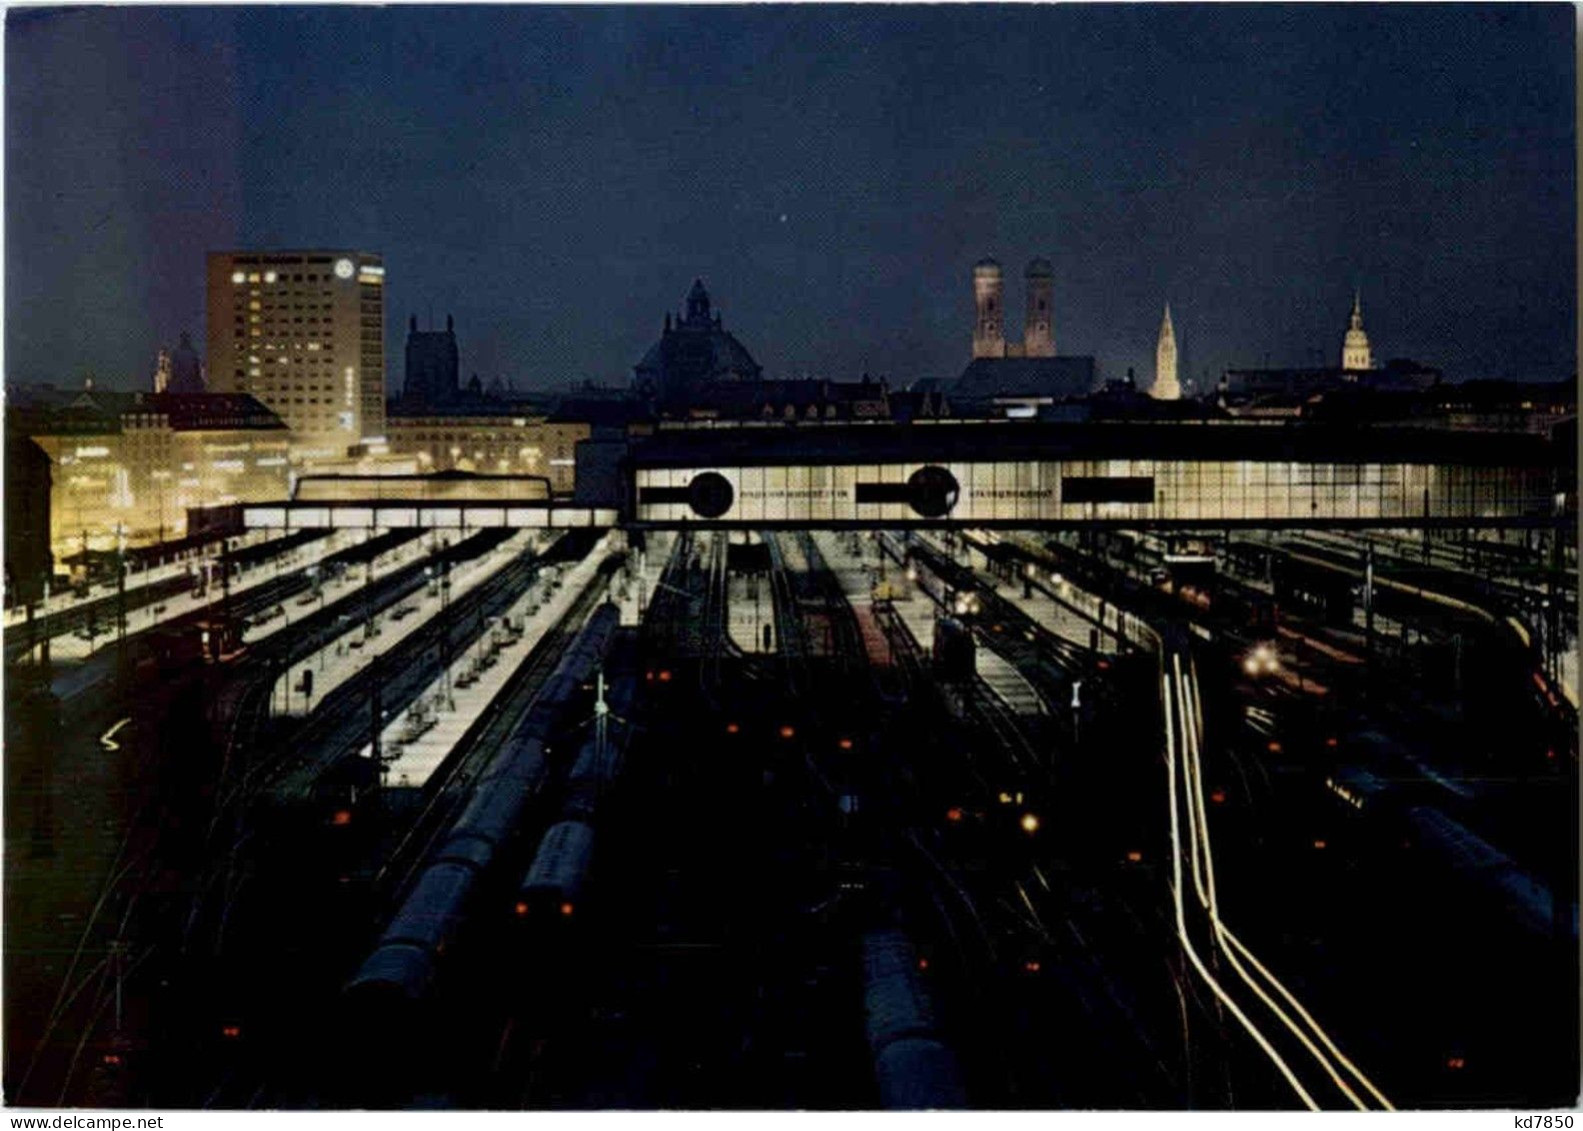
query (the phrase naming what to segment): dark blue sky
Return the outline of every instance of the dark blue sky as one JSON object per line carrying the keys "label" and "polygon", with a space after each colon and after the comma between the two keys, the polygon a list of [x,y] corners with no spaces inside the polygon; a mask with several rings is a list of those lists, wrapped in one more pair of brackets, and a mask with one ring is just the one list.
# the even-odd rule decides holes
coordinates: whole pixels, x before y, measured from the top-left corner
{"label": "dark blue sky", "polygon": [[1576,371],[1574,11],[1567,5],[1352,6],[472,8],[111,8],[9,12],[6,84],[6,378],[68,380],[89,369],[113,385],[145,378],[157,347],[188,327],[203,346],[203,252],[231,246],[357,246],[386,256],[389,383],[398,388],[407,312],[455,313],[464,370],[540,388],[579,379],[623,380],[699,274],[734,330],[772,376],[886,374],[899,381],[957,373],[970,352],[970,265],[990,253],[1007,265],[1012,333],[1020,329],[1021,266],[1036,253],[1054,261],[1057,349],[1097,355],[1103,373],[1150,375],[1161,304],[1169,298],[1190,372],[1235,365],[1335,363],[1355,283],[1378,357],[1416,357],[1456,376],[1567,377]]}

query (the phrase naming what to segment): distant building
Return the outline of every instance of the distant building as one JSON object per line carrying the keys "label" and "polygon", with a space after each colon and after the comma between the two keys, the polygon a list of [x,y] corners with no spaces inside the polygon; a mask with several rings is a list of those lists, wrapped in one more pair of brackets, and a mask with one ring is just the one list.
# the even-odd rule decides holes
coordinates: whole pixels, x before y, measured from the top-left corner
{"label": "distant building", "polygon": [[1349,318],[1349,325],[1343,340],[1341,368],[1350,371],[1366,371],[1372,369],[1374,364],[1368,336],[1363,329],[1360,292],[1355,292],[1355,299],[1353,308]]}
{"label": "distant building", "polygon": [[[7,435],[30,438],[49,459],[50,481],[48,546],[60,558],[85,549],[112,549],[123,534],[129,547],[184,536],[187,508],[284,499],[289,492],[288,433],[280,417],[247,394],[124,393],[90,389],[77,392],[45,388],[8,390]],[[19,481],[8,484],[8,496]]]}
{"label": "distant building", "polygon": [[168,391],[171,378],[171,358],[168,351],[162,349],[157,352],[155,372],[152,379],[153,393],[163,393]]}
{"label": "distant building", "polygon": [[206,391],[202,363],[190,340],[190,335],[184,331],[180,335],[178,346],[170,358],[170,378],[167,387],[156,392],[185,393],[202,393]]}
{"label": "distant building", "polygon": [[890,392],[887,382],[864,375],[859,381],[845,382],[822,379],[780,379],[718,384],[692,406],[688,414],[690,419],[746,420],[790,422],[872,420],[891,419]]}
{"label": "distant building", "polygon": [[686,415],[689,407],[706,399],[713,387],[722,383],[760,380],[763,370],[743,345],[723,327],[720,316],[712,312],[710,297],[701,279],[695,281],[686,299],[685,312],[672,323],[671,314],[666,314],[661,339],[652,346],[634,368],[633,388],[637,396],[663,415]]}
{"label": "distant building", "polygon": [[1178,400],[1181,396],[1181,388],[1178,381],[1178,354],[1170,310],[1167,302],[1157,344],[1155,377],[1151,392],[1154,398],[1160,400]]}
{"label": "distant building", "polygon": [[554,495],[569,495],[574,487],[576,445],[591,435],[588,422],[551,420],[544,415],[513,409],[509,404],[474,405],[418,412],[409,410],[391,414],[387,421],[387,443],[391,457],[412,456],[420,473],[448,471],[544,476]]}
{"label": "distant building", "polygon": [[1024,326],[1024,354],[1029,358],[1055,357],[1052,317],[1053,291],[1053,267],[1045,258],[1036,258],[1029,263],[1025,273],[1027,305]]}
{"label": "distant building", "polygon": [[945,393],[948,403],[957,415],[971,417],[1031,418],[1046,415],[1050,407],[1064,401],[1083,398],[1094,391],[1096,370],[1094,358],[1085,356],[1065,356],[1045,358],[978,358],[973,360]]}
{"label": "distant building", "polygon": [[[1004,302],[1001,267],[995,259],[986,257],[973,266],[973,286],[975,309],[972,360],[955,382],[939,389],[942,399],[934,408],[969,417],[1047,418],[1058,404],[1086,396],[1094,390],[1096,369],[1092,356],[1056,356],[1053,329],[1053,269],[1048,259],[1034,258],[1025,268],[1026,308],[1022,343],[1007,343],[1004,328]],[[913,391],[934,390],[933,384],[920,381],[912,384]]]}
{"label": "distant building", "polygon": [[5,606],[13,607],[39,601],[45,594],[46,583],[54,571],[50,532],[51,496],[53,483],[51,459],[38,444],[12,427],[9,418],[5,437],[4,558]]}
{"label": "distant building", "polygon": [[291,431],[292,457],[298,460],[344,457],[349,448],[379,440],[385,431],[384,316],[384,268],[377,254],[347,250],[239,251],[210,253],[207,266],[209,384],[215,392],[251,394],[280,417]]}
{"label": "distant building", "polygon": [[403,404],[415,407],[448,405],[454,403],[460,390],[459,379],[459,356],[452,317],[448,314],[444,331],[418,330],[416,315],[410,318],[405,355],[405,377],[402,394]]}
{"label": "distant building", "polygon": [[973,274],[975,309],[973,341],[973,357],[994,359],[1012,357],[1046,358],[1055,356],[1053,329],[1053,269],[1048,259],[1034,258],[1025,270],[1026,306],[1023,343],[1019,345],[1007,343],[1004,328],[1004,298],[1001,266],[994,258],[986,257],[975,264]]}
{"label": "distant building", "polygon": [[1002,273],[1000,265],[994,258],[986,257],[975,264],[973,274],[975,306],[975,318],[972,348],[972,358],[1002,358],[1006,356]]}

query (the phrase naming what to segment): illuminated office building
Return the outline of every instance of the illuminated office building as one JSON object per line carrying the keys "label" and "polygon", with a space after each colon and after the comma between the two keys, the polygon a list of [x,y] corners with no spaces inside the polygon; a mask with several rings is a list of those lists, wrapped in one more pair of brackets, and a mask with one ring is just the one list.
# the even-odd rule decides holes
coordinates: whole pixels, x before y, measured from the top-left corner
{"label": "illuminated office building", "polygon": [[379,255],[355,251],[234,251],[209,254],[207,279],[209,387],[216,392],[249,393],[281,417],[290,431],[293,460],[337,459],[359,445],[377,443],[385,432],[384,353],[384,269]]}

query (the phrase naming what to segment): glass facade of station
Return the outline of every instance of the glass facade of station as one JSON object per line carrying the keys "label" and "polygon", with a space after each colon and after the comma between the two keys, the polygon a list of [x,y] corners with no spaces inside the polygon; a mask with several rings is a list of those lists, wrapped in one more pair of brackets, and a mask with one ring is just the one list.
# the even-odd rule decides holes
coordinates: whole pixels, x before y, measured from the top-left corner
{"label": "glass facade of station", "polygon": [[781,523],[1014,524],[1101,521],[1143,524],[1434,522],[1545,519],[1555,512],[1551,472],[1543,467],[1370,463],[1119,459],[846,465],[636,468],[633,477],[633,517],[638,523],[677,524],[705,521],[748,525]]}

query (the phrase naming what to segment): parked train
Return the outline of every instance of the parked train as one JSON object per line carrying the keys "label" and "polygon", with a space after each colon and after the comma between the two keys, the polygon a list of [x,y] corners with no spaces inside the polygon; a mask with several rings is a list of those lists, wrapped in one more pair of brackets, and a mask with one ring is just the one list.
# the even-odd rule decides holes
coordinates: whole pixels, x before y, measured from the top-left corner
{"label": "parked train", "polygon": [[581,744],[566,779],[558,821],[546,832],[519,886],[514,911],[528,928],[552,929],[581,920],[594,854],[596,819],[603,800],[621,772],[630,728],[628,717],[636,701],[638,686],[637,672],[628,666],[606,682],[604,697],[607,723],[602,738],[596,725]]}
{"label": "parked train", "polygon": [[[1351,764],[1337,766],[1325,774],[1323,786],[1346,815],[1357,821],[1368,821],[1379,840],[1397,841],[1417,854],[1424,865],[1466,888],[1472,899],[1535,935],[1552,934],[1558,926],[1551,888],[1444,811],[1476,799],[1476,790],[1460,782],[1440,777],[1414,763],[1399,745],[1374,732],[1363,732],[1354,738],[1376,753],[1370,766]],[[1577,938],[1577,903],[1569,901],[1570,906],[1561,908],[1562,930]],[[1404,771],[1415,775],[1403,780]]]}
{"label": "parked train", "polygon": [[917,950],[903,930],[891,928],[867,932],[862,941],[864,1000],[867,1040],[873,1056],[881,1106],[888,1110],[957,1109],[968,1106],[957,1058],[942,1039],[932,999],[920,976]]}
{"label": "parked train", "polygon": [[510,847],[526,809],[548,775],[546,742],[564,706],[597,670],[619,625],[619,610],[609,603],[594,611],[548,680],[535,703],[478,776],[468,802],[417,879],[376,946],[344,991],[363,1020],[375,1024],[429,993],[442,955],[467,916],[476,889]]}

